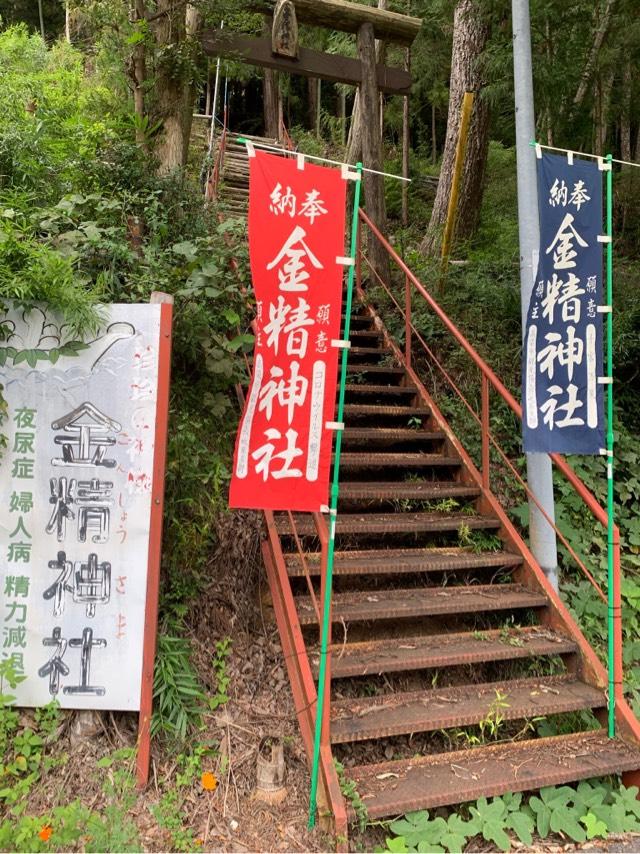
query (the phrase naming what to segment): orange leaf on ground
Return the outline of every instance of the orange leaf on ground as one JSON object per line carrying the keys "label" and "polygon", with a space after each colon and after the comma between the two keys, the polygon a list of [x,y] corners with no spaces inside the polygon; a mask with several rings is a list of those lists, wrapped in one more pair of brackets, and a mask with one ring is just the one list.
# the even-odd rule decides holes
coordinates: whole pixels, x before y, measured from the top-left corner
{"label": "orange leaf on ground", "polygon": [[213,791],[217,788],[218,782],[216,776],[211,772],[204,772],[201,776],[201,783],[203,788],[208,791]]}

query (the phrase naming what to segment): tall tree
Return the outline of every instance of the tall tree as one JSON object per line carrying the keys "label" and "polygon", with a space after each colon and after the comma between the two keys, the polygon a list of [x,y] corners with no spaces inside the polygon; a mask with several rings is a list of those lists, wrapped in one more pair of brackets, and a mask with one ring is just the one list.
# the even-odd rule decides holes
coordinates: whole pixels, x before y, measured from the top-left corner
{"label": "tall tree", "polygon": [[578,88],[573,101],[573,108],[574,112],[580,108],[584,100],[596,69],[599,55],[609,28],[614,7],[615,0],[604,0],[604,4],[594,3],[594,28],[593,41],[585,61]]}
{"label": "tall tree", "polygon": [[134,110],[137,121],[136,128],[136,143],[146,149],[146,137],[144,131],[145,106],[144,89],[147,77],[146,70],[145,30],[146,16],[145,0],[135,0],[130,9],[130,20],[135,29],[130,40],[133,44],[131,58],[128,69],[133,90]]}
{"label": "tall tree", "polygon": [[430,222],[420,249],[426,254],[436,254],[439,250],[442,231],[446,218],[451,188],[456,148],[459,134],[462,100],[465,92],[471,91],[475,93],[474,106],[470,129],[458,207],[456,235],[460,238],[466,238],[472,235],[477,225],[482,197],[489,138],[489,108],[487,100],[481,96],[484,82],[480,59],[488,41],[490,29],[487,13],[482,9],[479,0],[458,0],[455,7],[447,131],[438,188]]}
{"label": "tall tree", "polygon": [[[360,107],[362,111],[363,130],[362,135],[362,160],[365,168],[381,171],[383,167],[383,151],[380,124],[379,97],[376,69],[376,54],[373,24],[365,23],[360,26],[357,39],[359,55],[362,67],[362,81],[360,87]],[[384,180],[380,175],[369,172],[364,172],[364,193],[367,212],[383,236],[386,231],[386,210],[384,190]],[[368,258],[373,267],[383,281],[390,282],[389,258],[385,250],[374,235],[370,232],[368,244]]]}
{"label": "tall tree", "polygon": [[155,13],[148,17],[155,37],[157,62],[154,85],[155,113],[163,124],[155,150],[159,163],[159,174],[167,174],[183,168],[186,164],[196,82],[197,54],[196,40],[202,25],[202,14],[194,4],[172,0],[157,0]]}
{"label": "tall tree", "polygon": [[[362,125],[363,119],[360,92],[356,90],[353,106],[347,144],[347,151],[346,158],[348,163],[355,163],[362,159]],[[376,63],[380,63],[384,54],[385,48],[384,42],[380,40],[376,40],[375,44],[376,56]],[[387,10],[387,0],[377,0],[377,5],[379,9]]]}

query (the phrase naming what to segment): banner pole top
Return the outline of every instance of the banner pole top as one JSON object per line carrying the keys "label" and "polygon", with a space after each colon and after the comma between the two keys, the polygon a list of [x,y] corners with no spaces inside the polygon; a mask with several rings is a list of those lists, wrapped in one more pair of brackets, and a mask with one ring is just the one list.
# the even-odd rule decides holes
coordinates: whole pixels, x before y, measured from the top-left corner
{"label": "banner pole top", "polygon": [[608,163],[616,163],[622,165],[640,168],[640,163],[622,160],[613,158],[611,154],[603,156],[585,152],[542,144],[534,140],[529,143],[531,147],[538,149],[544,149],[558,152],[573,156],[575,155],[600,161],[604,161]]}
{"label": "banner pole top", "polygon": [[[402,181],[407,183],[411,183],[412,179],[364,167],[359,162],[355,167],[351,165],[338,161],[304,153],[305,159],[312,160],[337,166],[345,166],[351,170],[356,170],[378,175],[384,177]],[[239,144],[247,145],[249,143],[255,148],[263,149],[286,155],[297,156],[300,152],[295,151],[247,139],[239,135],[234,141]]]}

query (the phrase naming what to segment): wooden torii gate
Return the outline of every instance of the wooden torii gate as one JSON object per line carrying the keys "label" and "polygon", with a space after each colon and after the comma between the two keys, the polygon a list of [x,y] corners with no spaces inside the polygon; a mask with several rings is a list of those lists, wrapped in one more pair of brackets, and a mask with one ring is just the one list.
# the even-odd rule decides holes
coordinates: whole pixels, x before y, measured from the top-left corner
{"label": "wooden torii gate", "polygon": [[[376,64],[375,39],[406,47],[410,46],[418,33],[422,23],[421,19],[344,0],[249,0],[248,7],[271,18],[271,36],[254,38],[220,29],[204,31],[202,38],[203,51],[210,56],[223,56],[258,66],[292,74],[359,86],[362,115],[362,139],[363,161],[366,168],[383,171],[382,129],[380,125],[379,92],[404,95],[404,169],[408,170],[408,98],[411,82],[409,70]],[[298,36],[298,22],[357,34],[358,59],[321,52],[300,46]],[[386,221],[383,178],[368,172],[364,174],[364,189],[367,212],[375,224],[384,232]],[[388,257],[374,238],[369,245],[369,257],[376,270],[388,280]]]}

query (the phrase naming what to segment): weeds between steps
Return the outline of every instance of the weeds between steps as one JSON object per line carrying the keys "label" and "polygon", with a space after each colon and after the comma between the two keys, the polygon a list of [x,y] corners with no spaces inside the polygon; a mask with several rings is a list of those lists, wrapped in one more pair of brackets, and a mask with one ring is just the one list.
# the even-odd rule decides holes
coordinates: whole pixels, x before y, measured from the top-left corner
{"label": "weeds between steps", "polygon": [[393,852],[462,852],[472,838],[479,837],[495,845],[502,851],[510,851],[513,836],[528,847],[532,845],[534,832],[542,839],[557,836],[579,843],[594,839],[606,839],[607,835],[640,831],[640,803],[637,799],[638,788],[615,784],[608,780],[582,781],[576,788],[568,786],[548,787],[540,790],[539,794],[526,797],[521,793],[509,793],[489,800],[482,798],[445,815],[446,811],[438,810],[438,815],[432,818],[427,810],[409,813],[401,819],[384,824],[394,834],[386,839],[386,847],[375,850]]}
{"label": "weeds between steps", "polygon": [[334,765],[341,791],[345,799],[351,807],[356,817],[356,821],[360,832],[363,832],[368,823],[368,814],[366,806],[358,793],[356,783],[348,778],[345,773],[345,768],[338,760],[334,759]]}

